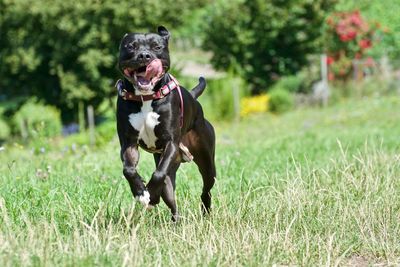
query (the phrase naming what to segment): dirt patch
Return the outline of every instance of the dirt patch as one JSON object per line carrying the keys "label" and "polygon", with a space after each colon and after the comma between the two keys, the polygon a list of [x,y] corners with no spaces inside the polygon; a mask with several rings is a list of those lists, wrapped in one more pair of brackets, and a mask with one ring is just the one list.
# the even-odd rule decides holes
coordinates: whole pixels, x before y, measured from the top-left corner
{"label": "dirt patch", "polygon": [[374,258],[363,256],[357,255],[353,255],[345,260],[343,263],[339,264],[339,266],[358,267],[364,267],[373,266],[377,267],[396,266],[400,266],[397,264],[389,263],[381,259]]}
{"label": "dirt patch", "polygon": [[370,266],[368,258],[361,256],[357,255],[353,255],[355,256],[350,257],[344,265],[344,266],[361,267],[366,267]]}

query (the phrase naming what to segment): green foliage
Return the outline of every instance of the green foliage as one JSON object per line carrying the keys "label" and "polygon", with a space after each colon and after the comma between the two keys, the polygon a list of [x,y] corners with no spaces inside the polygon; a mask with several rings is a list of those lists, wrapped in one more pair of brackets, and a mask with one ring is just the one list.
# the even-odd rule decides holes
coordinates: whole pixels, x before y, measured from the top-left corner
{"label": "green foliage", "polygon": [[210,6],[205,25],[206,36],[204,47],[213,51],[214,55],[212,61],[217,68],[224,69],[233,64],[240,66],[247,81],[252,85],[255,92],[260,91],[275,81],[278,76],[296,73],[301,67],[307,63],[307,55],[321,51],[321,27],[327,13],[333,5],[334,0],[292,0],[288,1],[268,0],[236,0],[234,1],[218,1]]}
{"label": "green foliage", "polygon": [[116,125],[116,124],[115,120],[109,120],[105,122],[96,127],[96,145],[101,146],[105,145],[106,144],[112,140],[113,138],[117,136]]}
{"label": "green foliage", "polygon": [[17,132],[24,138],[30,137],[34,139],[38,138],[47,137],[51,137],[56,136],[60,134],[62,126],[60,116],[60,112],[54,107],[38,103],[35,99],[31,99],[24,104],[13,117],[13,121]]}
{"label": "green foliage", "polygon": [[4,106],[0,106],[0,141],[3,141],[7,139],[10,135],[11,131],[9,126],[4,119],[3,114],[5,110],[5,108]]}
{"label": "green foliage", "polygon": [[71,120],[76,115],[77,103],[81,100],[85,106],[90,104],[96,107],[106,98],[114,94],[113,85],[119,75],[115,69],[119,42],[123,35],[127,32],[135,32],[149,30],[155,31],[157,25],[162,24],[167,26],[176,27],[182,23],[182,15],[188,13],[193,9],[203,5],[207,0],[165,0],[161,5],[159,1],[152,0],[148,1],[141,0],[123,1],[106,0],[102,1],[60,0],[9,0],[0,2],[0,26],[1,30],[0,47],[0,94],[11,98],[15,96],[30,96],[35,95],[46,103],[54,105],[61,109],[64,120]]}
{"label": "green foliage", "polygon": [[70,135],[63,138],[57,143],[59,148],[67,148],[74,147],[74,148],[78,146],[81,147],[87,147],[90,143],[90,137],[87,131],[82,131],[81,132]]}
{"label": "green foliage", "polygon": [[272,112],[278,113],[282,113],[287,111],[293,108],[294,103],[294,99],[293,95],[283,88],[279,88],[277,87],[270,91],[269,96],[270,96],[269,103],[269,107]]}
{"label": "green foliage", "polygon": [[385,79],[381,79],[381,77],[373,76],[372,77],[368,77],[360,81],[354,81],[331,83],[331,90],[333,94],[333,98],[340,99],[354,99],[359,98],[372,97],[379,98],[384,96],[396,94],[398,89],[398,84],[391,80]]}
{"label": "green foliage", "polygon": [[280,79],[279,80],[274,86],[274,88],[280,88],[288,92],[292,93],[296,93],[300,91],[301,90],[302,82],[302,77],[299,75],[291,75],[289,76],[285,76]]}
{"label": "green foliage", "polygon": [[[103,147],[113,140],[113,138],[117,137],[116,126],[115,119],[107,119],[106,121],[96,126],[95,131],[95,140],[94,147]],[[70,148],[74,148],[71,150],[75,150],[79,147],[83,147],[87,148],[91,143],[89,131],[82,131],[65,137],[61,139],[56,141],[56,146],[61,149]]]}
{"label": "green foliage", "polygon": [[238,95],[237,96],[238,106],[240,103],[240,98],[245,94],[246,88],[243,80],[233,74],[229,73],[224,77],[216,79],[207,80],[207,87],[204,94],[198,99],[202,104],[207,119],[209,119],[213,121],[230,120],[235,117],[234,90],[237,90]]}
{"label": "green foliage", "polygon": [[5,140],[10,137],[10,128],[3,118],[0,115],[0,141]]}

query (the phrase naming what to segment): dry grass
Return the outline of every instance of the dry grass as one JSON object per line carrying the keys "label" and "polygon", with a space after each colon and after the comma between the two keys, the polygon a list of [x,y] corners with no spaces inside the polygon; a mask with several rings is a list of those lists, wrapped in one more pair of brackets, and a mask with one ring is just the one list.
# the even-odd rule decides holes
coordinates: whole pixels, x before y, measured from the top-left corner
{"label": "dry grass", "polygon": [[[0,266],[7,266],[162,266],[233,266],[302,265],[335,266],[400,265],[400,160],[399,115],[393,112],[400,109],[400,101],[392,98],[378,100],[369,99],[354,103],[346,103],[324,110],[305,110],[279,117],[257,116],[235,126],[219,125],[218,182],[213,190],[214,210],[210,217],[202,217],[200,210],[200,198],[201,182],[194,165],[185,165],[179,172],[177,193],[182,219],[178,224],[171,223],[168,211],[164,204],[149,212],[133,202],[127,184],[121,176],[117,146],[115,142],[101,150],[93,151],[79,150],[67,153],[52,151],[46,154],[33,156],[28,149],[9,148],[0,155],[1,164],[0,209]],[[143,154],[140,171],[148,178],[153,168],[150,156]],[[47,176],[36,169],[46,170],[46,166],[52,166]]]}

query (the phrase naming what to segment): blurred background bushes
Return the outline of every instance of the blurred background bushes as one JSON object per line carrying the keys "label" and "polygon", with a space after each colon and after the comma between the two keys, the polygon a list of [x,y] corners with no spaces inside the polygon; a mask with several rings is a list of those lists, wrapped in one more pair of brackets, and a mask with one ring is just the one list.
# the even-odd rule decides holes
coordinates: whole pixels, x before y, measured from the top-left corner
{"label": "blurred background bushes", "polygon": [[[185,76],[181,63],[187,62],[212,66],[219,71],[218,75],[205,75],[209,86],[200,99],[207,117],[212,121],[229,120],[256,112],[273,111],[277,113],[292,109],[296,94],[310,94],[314,83],[321,79],[319,55],[330,52],[332,45],[344,45],[335,41],[334,31],[329,30],[328,18],[338,12],[358,12],[364,21],[380,30],[372,32],[374,39],[363,52],[363,56],[378,59],[388,57],[394,68],[399,67],[400,47],[400,5],[398,1],[362,0],[358,1],[330,0],[169,0],[162,1],[148,0],[117,1],[111,0],[96,1],[27,0],[0,0],[0,141],[9,139],[11,135],[29,137],[36,135],[45,138],[60,135],[62,126],[70,125],[80,129],[81,133],[70,138],[71,142],[88,144],[88,137],[85,131],[86,107],[90,105],[95,108],[96,120],[96,144],[107,142],[115,136],[114,113],[115,92],[113,85],[120,76],[116,68],[119,41],[126,32],[154,31],[158,25],[164,25],[171,30],[172,72],[186,88],[192,88],[197,82],[198,76],[203,75],[202,70],[193,69],[196,77]],[[351,82],[350,75],[337,86],[332,80],[335,95],[358,87]],[[339,72],[353,60],[349,53],[348,57],[338,57],[331,69]],[[372,88],[371,83],[364,83],[364,88]],[[390,88],[397,85],[387,83]]]}
{"label": "blurred background bushes", "polygon": [[56,108],[52,106],[44,105],[36,101],[34,97],[27,102],[15,113],[13,117],[13,121],[14,129],[16,129],[18,135],[25,139],[29,137],[30,138],[47,137],[52,137],[60,135],[62,127],[60,113]]}
{"label": "blurred background bushes", "polygon": [[4,141],[10,137],[10,133],[11,133],[9,125],[7,124],[5,118],[4,120],[3,116],[0,116],[0,142],[3,141]]}
{"label": "blurred background bushes", "polygon": [[33,95],[47,103],[58,107],[61,111],[63,121],[72,121],[77,120],[79,102],[85,106],[89,104],[98,107],[103,100],[116,94],[112,89],[118,74],[115,67],[117,57],[119,41],[126,32],[154,30],[158,25],[163,24],[169,27],[174,28],[182,24],[182,18],[192,10],[204,5],[208,1],[196,0],[166,0],[161,2],[148,0],[119,1],[109,0],[100,1],[60,0],[0,0],[0,27],[1,31],[0,46],[0,94],[2,99],[9,99],[15,96],[22,96],[29,97]]}
{"label": "blurred background bushes", "polygon": [[269,106],[271,111],[275,113],[282,113],[288,111],[293,108],[294,102],[294,98],[293,94],[292,94],[284,88],[280,87],[275,87],[270,91],[269,96]]}
{"label": "blurred background bushes", "polygon": [[212,62],[216,68],[225,69],[233,63],[238,63],[242,69],[244,77],[251,87],[252,91],[257,93],[262,91],[284,75],[294,74],[307,64],[307,55],[323,52],[321,33],[321,27],[327,15],[334,6],[335,0],[287,0],[283,1],[275,0],[266,1],[262,0],[235,0],[233,1],[218,1],[210,8],[206,21],[206,33],[204,47],[213,51]]}

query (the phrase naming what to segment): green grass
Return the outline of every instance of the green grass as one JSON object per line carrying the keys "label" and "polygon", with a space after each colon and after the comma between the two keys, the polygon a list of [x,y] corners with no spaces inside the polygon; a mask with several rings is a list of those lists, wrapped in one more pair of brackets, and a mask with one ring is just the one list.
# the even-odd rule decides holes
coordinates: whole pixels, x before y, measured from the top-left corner
{"label": "green grass", "polygon": [[[213,191],[213,211],[211,216],[205,218],[201,215],[200,202],[201,180],[194,164],[184,164],[178,172],[177,197],[182,219],[178,224],[171,223],[167,207],[163,204],[148,212],[133,201],[127,182],[123,179],[118,154],[119,147],[116,140],[103,148],[92,151],[84,147],[35,155],[28,148],[8,147],[0,153],[0,266],[175,266],[216,266],[319,265],[373,264],[400,265],[400,98],[392,96],[348,101],[323,109],[298,110],[281,116],[265,115],[254,116],[238,124],[216,124],[218,138],[217,154],[218,178]],[[140,173],[148,179],[153,169],[152,157],[143,151],[139,169]]]}

